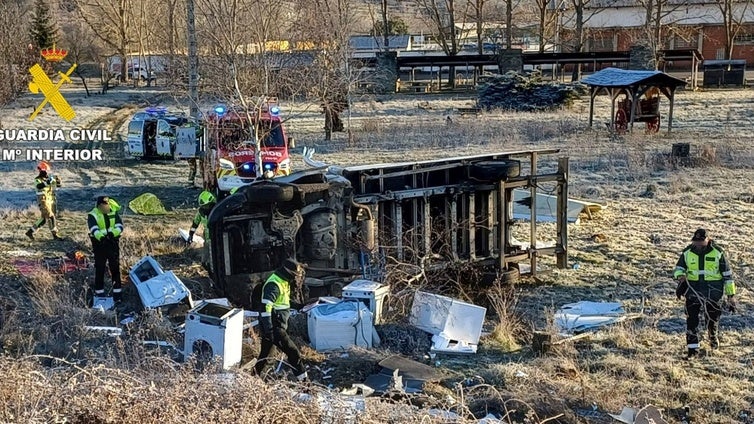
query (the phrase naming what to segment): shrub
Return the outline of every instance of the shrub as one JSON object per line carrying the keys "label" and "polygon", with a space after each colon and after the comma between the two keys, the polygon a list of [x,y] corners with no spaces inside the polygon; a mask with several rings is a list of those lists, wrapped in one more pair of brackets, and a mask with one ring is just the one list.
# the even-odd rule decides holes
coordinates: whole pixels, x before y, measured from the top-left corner
{"label": "shrub", "polygon": [[479,86],[478,93],[478,106],[485,109],[500,109],[520,111],[544,111],[569,106],[586,91],[582,84],[566,84],[546,82],[537,76],[529,77],[512,71],[505,74],[486,78]]}

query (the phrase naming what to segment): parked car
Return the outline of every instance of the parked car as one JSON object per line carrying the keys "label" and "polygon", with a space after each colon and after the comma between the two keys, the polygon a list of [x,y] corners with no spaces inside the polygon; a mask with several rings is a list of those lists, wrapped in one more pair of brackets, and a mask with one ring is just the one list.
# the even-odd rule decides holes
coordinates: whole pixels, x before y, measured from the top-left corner
{"label": "parked car", "polygon": [[[146,69],[142,69],[138,67],[133,68],[129,67],[128,74],[128,78],[132,80],[137,78],[142,81],[153,80],[157,79],[153,72],[149,74]],[[114,79],[120,80],[121,76],[120,72],[116,72],[114,75]]]}

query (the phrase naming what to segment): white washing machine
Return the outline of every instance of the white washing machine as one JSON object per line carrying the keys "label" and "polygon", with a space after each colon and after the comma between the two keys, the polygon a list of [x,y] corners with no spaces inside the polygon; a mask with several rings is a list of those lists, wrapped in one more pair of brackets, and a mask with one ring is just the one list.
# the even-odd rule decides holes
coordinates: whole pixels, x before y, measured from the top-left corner
{"label": "white washing machine", "polygon": [[187,360],[192,354],[200,355],[205,358],[219,357],[225,370],[240,363],[242,356],[243,320],[243,310],[205,301],[203,301],[198,305],[189,311],[186,317],[185,326],[184,355]]}

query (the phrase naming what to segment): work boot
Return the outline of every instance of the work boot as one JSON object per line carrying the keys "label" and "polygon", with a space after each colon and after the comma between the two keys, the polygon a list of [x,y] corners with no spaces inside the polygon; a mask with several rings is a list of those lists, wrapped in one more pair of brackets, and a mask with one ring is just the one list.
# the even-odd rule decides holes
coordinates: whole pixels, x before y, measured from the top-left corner
{"label": "work boot", "polygon": [[710,339],[710,346],[712,350],[716,350],[719,349],[719,339],[716,337]]}
{"label": "work boot", "polygon": [[112,295],[114,303],[116,304],[120,304],[122,301],[122,292],[117,292],[113,291]]}
{"label": "work boot", "polygon": [[34,230],[30,228],[30,230],[29,228],[25,234],[29,239],[33,241],[34,239]]}
{"label": "work boot", "polygon": [[696,348],[689,348],[687,354],[687,359],[690,360],[695,358],[698,357],[698,349]]}
{"label": "work boot", "polygon": [[63,240],[63,238],[59,237],[58,233],[56,231],[52,231],[52,235],[53,239],[59,241]]}

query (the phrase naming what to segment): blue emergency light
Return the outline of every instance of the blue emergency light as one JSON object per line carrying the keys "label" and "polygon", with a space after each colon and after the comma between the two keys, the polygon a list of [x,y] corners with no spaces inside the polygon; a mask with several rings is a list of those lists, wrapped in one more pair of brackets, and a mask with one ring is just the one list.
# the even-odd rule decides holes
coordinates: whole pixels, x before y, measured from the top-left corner
{"label": "blue emergency light", "polygon": [[270,116],[278,116],[280,112],[280,111],[279,107],[275,106],[274,106],[269,109]]}
{"label": "blue emergency light", "polygon": [[243,170],[246,171],[250,171],[252,169],[252,165],[249,163],[244,163],[242,166]]}
{"label": "blue emergency light", "polygon": [[152,115],[164,115],[167,111],[166,107],[160,106],[156,106],[158,107],[149,107],[145,109],[145,113]]}
{"label": "blue emergency light", "polygon": [[215,112],[218,116],[222,116],[226,111],[226,109],[224,105],[217,105],[214,109]]}
{"label": "blue emergency light", "polygon": [[273,166],[271,163],[265,163],[264,165],[264,169],[267,170],[272,170]]}

